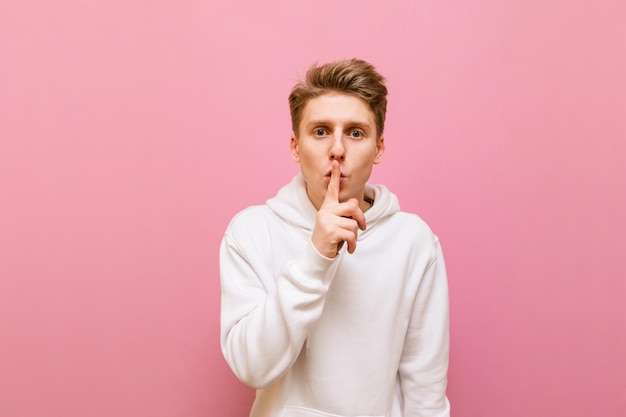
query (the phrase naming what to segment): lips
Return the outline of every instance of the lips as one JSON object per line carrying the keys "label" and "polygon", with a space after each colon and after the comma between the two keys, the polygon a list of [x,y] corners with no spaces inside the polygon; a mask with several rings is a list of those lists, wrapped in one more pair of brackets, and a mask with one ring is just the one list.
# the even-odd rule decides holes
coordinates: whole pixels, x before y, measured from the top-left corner
{"label": "lips", "polygon": [[[325,175],[325,177],[330,178],[331,176],[332,171],[330,169]],[[341,174],[340,178],[344,178],[347,176],[342,173]]]}
{"label": "lips", "polygon": [[[324,176],[324,180],[326,184],[330,183],[331,175],[331,173],[329,172]],[[340,179],[340,184],[343,184],[346,177],[345,175],[341,174]]]}

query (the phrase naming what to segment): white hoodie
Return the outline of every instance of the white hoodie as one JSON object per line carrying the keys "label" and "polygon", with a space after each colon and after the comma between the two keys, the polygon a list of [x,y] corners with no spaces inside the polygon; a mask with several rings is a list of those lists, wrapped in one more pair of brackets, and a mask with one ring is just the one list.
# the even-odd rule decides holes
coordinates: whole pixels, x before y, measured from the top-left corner
{"label": "white hoodie", "polygon": [[265,205],[250,207],[237,214],[228,227],[221,246],[220,267],[222,294],[221,319],[221,346],[225,359],[239,379],[258,390],[250,416],[259,417],[383,416],[389,417],[449,416],[449,404],[445,394],[448,363],[448,298],[446,272],[438,239],[418,216],[401,212],[396,196],[383,186],[367,184],[365,194],[374,200],[373,206],[365,212],[367,230],[359,232],[355,254],[349,254],[344,247],[333,260],[318,253],[310,241],[317,211],[308,198],[302,176],[298,175]]}

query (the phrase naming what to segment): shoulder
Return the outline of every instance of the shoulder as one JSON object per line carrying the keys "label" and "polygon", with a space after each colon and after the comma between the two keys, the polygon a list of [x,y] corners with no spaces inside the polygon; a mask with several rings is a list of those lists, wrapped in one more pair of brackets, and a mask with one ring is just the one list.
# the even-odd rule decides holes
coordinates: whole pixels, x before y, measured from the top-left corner
{"label": "shoulder", "polygon": [[390,216],[389,220],[396,232],[398,237],[405,245],[409,245],[420,252],[434,253],[438,244],[438,238],[428,224],[417,214],[401,211]]}
{"label": "shoulder", "polygon": [[406,229],[408,233],[414,234],[417,238],[436,239],[436,237],[430,227],[419,215],[403,211],[399,211],[390,216],[390,220],[396,223],[396,225],[402,227],[402,229]]}
{"label": "shoulder", "polygon": [[271,210],[265,205],[254,205],[246,208],[237,213],[231,220],[228,225],[226,231],[226,235],[237,236],[244,234],[248,234],[252,230],[258,230],[269,223],[274,216]]}

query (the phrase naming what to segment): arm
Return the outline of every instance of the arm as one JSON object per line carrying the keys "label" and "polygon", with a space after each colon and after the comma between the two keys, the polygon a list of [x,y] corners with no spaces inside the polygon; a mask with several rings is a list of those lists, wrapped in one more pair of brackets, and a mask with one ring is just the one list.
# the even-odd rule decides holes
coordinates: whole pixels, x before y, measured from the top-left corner
{"label": "arm", "polygon": [[[352,253],[356,246],[357,228],[365,229],[365,218],[356,201],[340,203],[338,199],[341,172],[338,162],[333,161],[331,178],[324,202],[318,212],[311,239],[300,256],[286,263],[276,276],[271,264],[271,253],[259,254],[261,248],[270,249],[271,242],[251,241],[248,229],[254,228],[253,224],[231,224],[222,243],[220,255],[220,266],[222,293],[221,342],[223,354],[236,375],[244,382],[256,388],[267,386],[281,377],[295,362],[310,331],[322,313],[325,297],[340,260],[339,252],[343,241],[347,242],[348,252]],[[255,263],[250,255],[254,255]]]}
{"label": "arm", "polygon": [[450,412],[446,393],[449,349],[449,320],[447,279],[444,261],[439,241],[435,237],[435,255],[422,276],[406,336],[399,368],[400,383],[404,401],[404,417],[448,417]]}
{"label": "arm", "polygon": [[256,388],[267,386],[281,377],[296,360],[313,324],[317,321],[322,312],[325,296],[338,264],[338,259],[329,259],[319,255],[310,242],[300,257],[286,263],[276,278],[261,265],[253,265],[233,236],[227,233],[222,243],[220,254],[220,267],[222,294],[221,327],[221,344],[224,357],[236,375],[245,383]]}

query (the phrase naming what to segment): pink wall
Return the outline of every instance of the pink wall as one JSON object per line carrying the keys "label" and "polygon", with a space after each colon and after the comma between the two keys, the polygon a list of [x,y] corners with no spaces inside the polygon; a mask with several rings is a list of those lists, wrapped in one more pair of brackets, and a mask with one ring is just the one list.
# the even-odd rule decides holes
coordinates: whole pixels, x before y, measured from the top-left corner
{"label": "pink wall", "polygon": [[449,391],[454,417],[495,416],[617,416],[626,413],[626,234],[626,8],[622,1],[404,1],[400,2],[326,1],[283,2],[129,1],[3,1],[0,11],[0,415],[15,417],[245,416],[253,395],[232,376],[221,356],[218,339],[219,291],[217,253],[222,231],[236,210],[262,202],[297,171],[288,153],[289,124],[286,96],[295,79],[314,61],[357,56],[373,61],[389,79],[390,97],[385,161],[376,169],[373,180],[386,183],[400,196],[404,209],[420,213],[441,237],[448,264],[451,296],[452,344]]}

